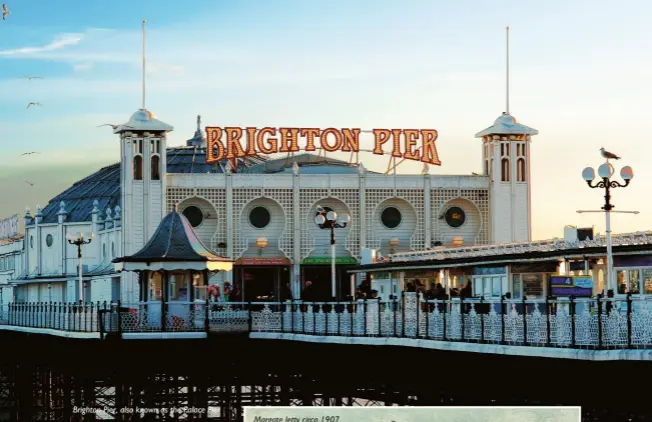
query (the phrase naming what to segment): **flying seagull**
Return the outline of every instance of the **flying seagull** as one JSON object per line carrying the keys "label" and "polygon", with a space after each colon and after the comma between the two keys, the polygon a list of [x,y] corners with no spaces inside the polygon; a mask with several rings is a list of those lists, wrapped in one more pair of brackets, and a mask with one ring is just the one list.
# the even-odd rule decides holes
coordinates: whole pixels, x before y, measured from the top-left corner
{"label": "flying seagull", "polygon": [[23,155],[40,154],[41,153],[34,151],[31,152],[27,152],[20,155],[22,156]]}
{"label": "flying seagull", "polygon": [[600,150],[601,152],[602,157],[607,159],[607,160],[611,159],[615,159],[617,160],[621,158],[622,157],[617,156],[617,155],[605,150],[603,146]]}
{"label": "flying seagull", "polygon": [[44,79],[43,77],[35,76],[21,76],[21,78],[23,78],[27,79],[31,81],[33,79]]}
{"label": "flying seagull", "polygon": [[35,106],[42,107],[42,105],[38,102],[31,102],[30,103],[29,102],[27,106],[28,110],[31,106]]}
{"label": "flying seagull", "polygon": [[6,4],[2,4],[2,19],[5,20],[6,20],[6,17],[11,13],[9,9],[7,8]]}
{"label": "flying seagull", "polygon": [[34,184],[28,181],[24,181],[31,186],[34,186]]}
{"label": "flying seagull", "polygon": [[113,130],[115,130],[119,127],[129,128],[133,128],[133,127],[125,125],[119,125],[107,124],[103,124],[103,125],[96,126],[98,127],[107,126],[111,126]]}

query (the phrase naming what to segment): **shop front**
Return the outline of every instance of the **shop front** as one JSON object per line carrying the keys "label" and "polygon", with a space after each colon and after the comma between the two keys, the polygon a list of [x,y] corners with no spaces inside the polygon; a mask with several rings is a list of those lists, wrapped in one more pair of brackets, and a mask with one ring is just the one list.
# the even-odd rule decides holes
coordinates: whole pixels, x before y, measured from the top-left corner
{"label": "shop front", "polygon": [[614,271],[616,278],[616,294],[623,295],[629,292],[633,295],[638,295],[642,297],[648,295],[652,295],[652,255],[633,255],[629,256],[614,256],[613,261]]}
{"label": "shop front", "polygon": [[499,266],[481,267],[474,267],[472,280],[473,296],[476,297],[483,297],[486,299],[499,299],[504,295],[506,295],[509,291],[507,272],[507,267],[503,265]]}
{"label": "shop front", "polygon": [[284,257],[274,258],[240,258],[236,260],[233,269],[234,273],[232,290],[227,292],[225,286],[225,293],[229,294],[229,300],[233,302],[246,301],[283,301],[291,298],[290,287],[290,267],[291,263],[289,259]]}
{"label": "shop front", "polygon": [[[301,268],[302,292],[305,287],[307,281],[311,281],[315,300],[320,301],[326,301],[332,299],[331,257],[308,257],[303,260]],[[336,258],[336,296],[338,300],[343,300],[350,299],[351,293],[351,282],[347,271],[359,263],[355,258],[349,257],[341,256]]]}
{"label": "shop front", "polygon": [[515,264],[511,264],[511,294],[513,298],[543,299],[551,292],[550,287],[550,277],[559,272],[559,260],[545,261],[533,263]]}

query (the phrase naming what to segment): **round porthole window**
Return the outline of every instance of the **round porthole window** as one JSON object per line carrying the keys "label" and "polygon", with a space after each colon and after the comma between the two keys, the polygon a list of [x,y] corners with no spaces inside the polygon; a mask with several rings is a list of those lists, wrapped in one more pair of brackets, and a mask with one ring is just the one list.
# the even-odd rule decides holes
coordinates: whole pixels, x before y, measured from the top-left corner
{"label": "round porthole window", "polygon": [[194,206],[189,206],[183,210],[182,214],[188,219],[193,228],[200,226],[203,221],[204,216],[202,211],[198,207]]}
{"label": "round porthole window", "polygon": [[51,247],[53,243],[53,236],[51,234],[47,234],[46,239],[46,243],[47,247]]}
{"label": "round porthole window", "polygon": [[449,226],[453,228],[457,228],[463,225],[465,221],[466,216],[464,211],[459,207],[455,206],[450,208],[446,211],[445,218],[446,222]]}
{"label": "round porthole window", "polygon": [[402,220],[402,216],[400,212],[397,208],[393,207],[387,207],[382,211],[381,218],[381,222],[386,228],[393,229],[399,226]]}
{"label": "round porthole window", "polygon": [[270,224],[271,218],[270,214],[267,208],[260,206],[256,207],[250,212],[249,217],[250,224],[256,228],[260,229],[264,228]]}

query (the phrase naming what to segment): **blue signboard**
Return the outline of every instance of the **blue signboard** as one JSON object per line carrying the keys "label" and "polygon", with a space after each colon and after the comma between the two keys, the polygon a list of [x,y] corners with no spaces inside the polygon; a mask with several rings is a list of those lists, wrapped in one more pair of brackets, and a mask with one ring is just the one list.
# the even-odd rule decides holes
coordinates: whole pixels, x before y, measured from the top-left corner
{"label": "blue signboard", "polygon": [[593,293],[593,278],[586,276],[551,276],[552,296],[569,296],[590,297]]}

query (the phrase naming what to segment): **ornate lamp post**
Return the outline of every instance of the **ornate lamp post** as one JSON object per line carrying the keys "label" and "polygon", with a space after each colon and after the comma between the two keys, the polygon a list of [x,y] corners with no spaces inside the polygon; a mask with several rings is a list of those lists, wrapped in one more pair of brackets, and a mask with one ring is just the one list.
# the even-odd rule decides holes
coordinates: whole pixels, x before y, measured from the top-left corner
{"label": "ornate lamp post", "polygon": [[336,269],[335,271],[336,257],[335,228],[345,228],[350,222],[350,217],[348,213],[345,216],[343,220],[337,221],[337,213],[334,211],[326,211],[322,206],[317,206],[317,214],[315,217],[315,223],[322,229],[331,229],[331,273],[332,293],[332,297],[335,298],[337,293],[336,286]]}
{"label": "ornate lamp post", "polygon": [[591,167],[585,168],[582,173],[583,178],[591,188],[601,188],[605,190],[605,205],[601,208],[604,210],[606,218],[606,232],[607,254],[607,289],[614,289],[613,280],[613,264],[612,247],[611,230],[610,213],[614,207],[611,203],[611,189],[621,187],[627,187],[634,176],[632,168],[628,166],[623,167],[620,172],[620,176],[626,182],[622,184],[615,180],[610,180],[614,172],[614,168],[608,161],[598,167],[598,175],[602,180],[594,184],[592,183],[595,178],[595,170]]}
{"label": "ornate lamp post", "polygon": [[66,238],[70,244],[76,245],[78,250],[79,268],[79,296],[82,303],[84,302],[84,287],[83,278],[82,255],[82,245],[91,243],[95,236],[94,233],[88,233],[85,238],[83,233],[77,233],[79,234],[67,233]]}

